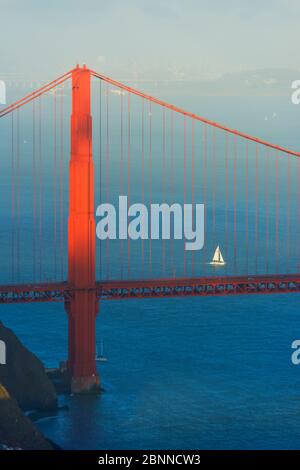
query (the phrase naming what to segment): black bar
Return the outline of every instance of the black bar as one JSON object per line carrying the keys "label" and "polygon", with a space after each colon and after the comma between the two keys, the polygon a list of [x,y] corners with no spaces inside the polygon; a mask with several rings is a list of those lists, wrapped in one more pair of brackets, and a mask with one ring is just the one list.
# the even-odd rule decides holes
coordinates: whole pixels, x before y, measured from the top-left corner
{"label": "black bar", "polygon": [[269,466],[273,463],[277,465],[282,464],[286,465],[300,462],[300,451],[289,450],[285,451],[273,450],[236,450],[222,451],[200,450],[178,451],[170,450],[150,450],[138,451],[132,450],[94,451],[35,451],[5,450],[0,452],[0,464],[1,468],[7,468],[2,465],[20,464],[23,466],[37,464],[41,467],[44,462],[49,466],[58,464],[75,467],[86,466],[94,466],[100,468],[117,465],[116,467],[134,469],[142,465],[146,468],[153,465],[173,466],[177,465],[198,467],[207,464],[218,465],[251,464],[264,464]]}

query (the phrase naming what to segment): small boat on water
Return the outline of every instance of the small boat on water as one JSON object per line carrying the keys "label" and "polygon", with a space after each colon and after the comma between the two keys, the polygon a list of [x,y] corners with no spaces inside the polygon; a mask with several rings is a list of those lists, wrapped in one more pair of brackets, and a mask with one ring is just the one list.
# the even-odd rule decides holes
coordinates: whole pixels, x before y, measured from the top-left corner
{"label": "small boat on water", "polygon": [[96,361],[99,362],[106,362],[108,361],[107,357],[104,356],[104,353],[103,340],[101,340],[101,344],[100,355],[98,353],[98,347],[96,347]]}
{"label": "small boat on water", "polygon": [[211,265],[222,266],[226,264],[222,255],[219,245],[218,245],[216,249],[211,262],[210,263]]}

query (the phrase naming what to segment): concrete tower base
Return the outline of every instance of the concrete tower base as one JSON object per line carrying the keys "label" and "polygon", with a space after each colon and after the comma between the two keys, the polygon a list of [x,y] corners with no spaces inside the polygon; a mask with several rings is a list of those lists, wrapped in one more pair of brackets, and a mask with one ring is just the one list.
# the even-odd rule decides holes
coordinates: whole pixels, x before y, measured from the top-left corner
{"label": "concrete tower base", "polygon": [[71,383],[71,391],[72,393],[81,394],[99,394],[101,390],[100,383],[100,379],[98,375],[92,375],[94,376],[82,377],[73,377]]}

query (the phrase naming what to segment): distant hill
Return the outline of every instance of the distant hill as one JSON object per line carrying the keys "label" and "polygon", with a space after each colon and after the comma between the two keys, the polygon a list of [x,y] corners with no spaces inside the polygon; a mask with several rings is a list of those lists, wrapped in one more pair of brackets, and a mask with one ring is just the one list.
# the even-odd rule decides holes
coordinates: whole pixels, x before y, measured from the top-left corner
{"label": "distant hill", "polygon": [[291,93],[291,85],[294,80],[300,79],[300,70],[286,69],[277,69],[267,68],[265,69],[253,70],[237,73],[225,74],[217,78],[200,78],[194,77],[190,79],[186,76],[179,79],[149,80],[146,79],[135,82],[131,80],[127,82],[130,86],[162,96],[170,95],[201,96],[289,96]]}

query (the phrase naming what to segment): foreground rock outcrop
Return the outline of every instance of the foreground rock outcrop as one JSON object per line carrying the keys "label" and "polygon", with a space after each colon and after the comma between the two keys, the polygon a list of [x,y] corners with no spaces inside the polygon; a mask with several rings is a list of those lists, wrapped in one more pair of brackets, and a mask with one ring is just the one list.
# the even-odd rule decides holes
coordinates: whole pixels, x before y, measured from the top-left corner
{"label": "foreground rock outcrop", "polygon": [[0,450],[11,449],[19,449],[50,450],[56,447],[46,439],[35,427],[28,417],[23,414],[22,410],[29,410],[48,411],[57,409],[57,396],[54,386],[46,374],[44,367],[40,360],[24,346],[12,331],[5,327],[0,321],[0,337],[2,348],[5,344],[6,361],[1,360],[6,364],[0,364]]}
{"label": "foreground rock outcrop", "polygon": [[4,341],[6,348],[6,365],[0,365],[0,382],[8,392],[10,396],[14,398],[22,410],[38,409],[39,410],[52,410],[57,408],[57,397],[55,389],[52,383],[46,374],[44,367],[40,360],[24,346],[12,331],[0,322],[0,340]]}
{"label": "foreground rock outcrop", "polygon": [[34,426],[30,420],[22,413],[15,399],[12,398],[4,387],[0,384],[0,449],[45,450],[52,450],[53,447]]}

